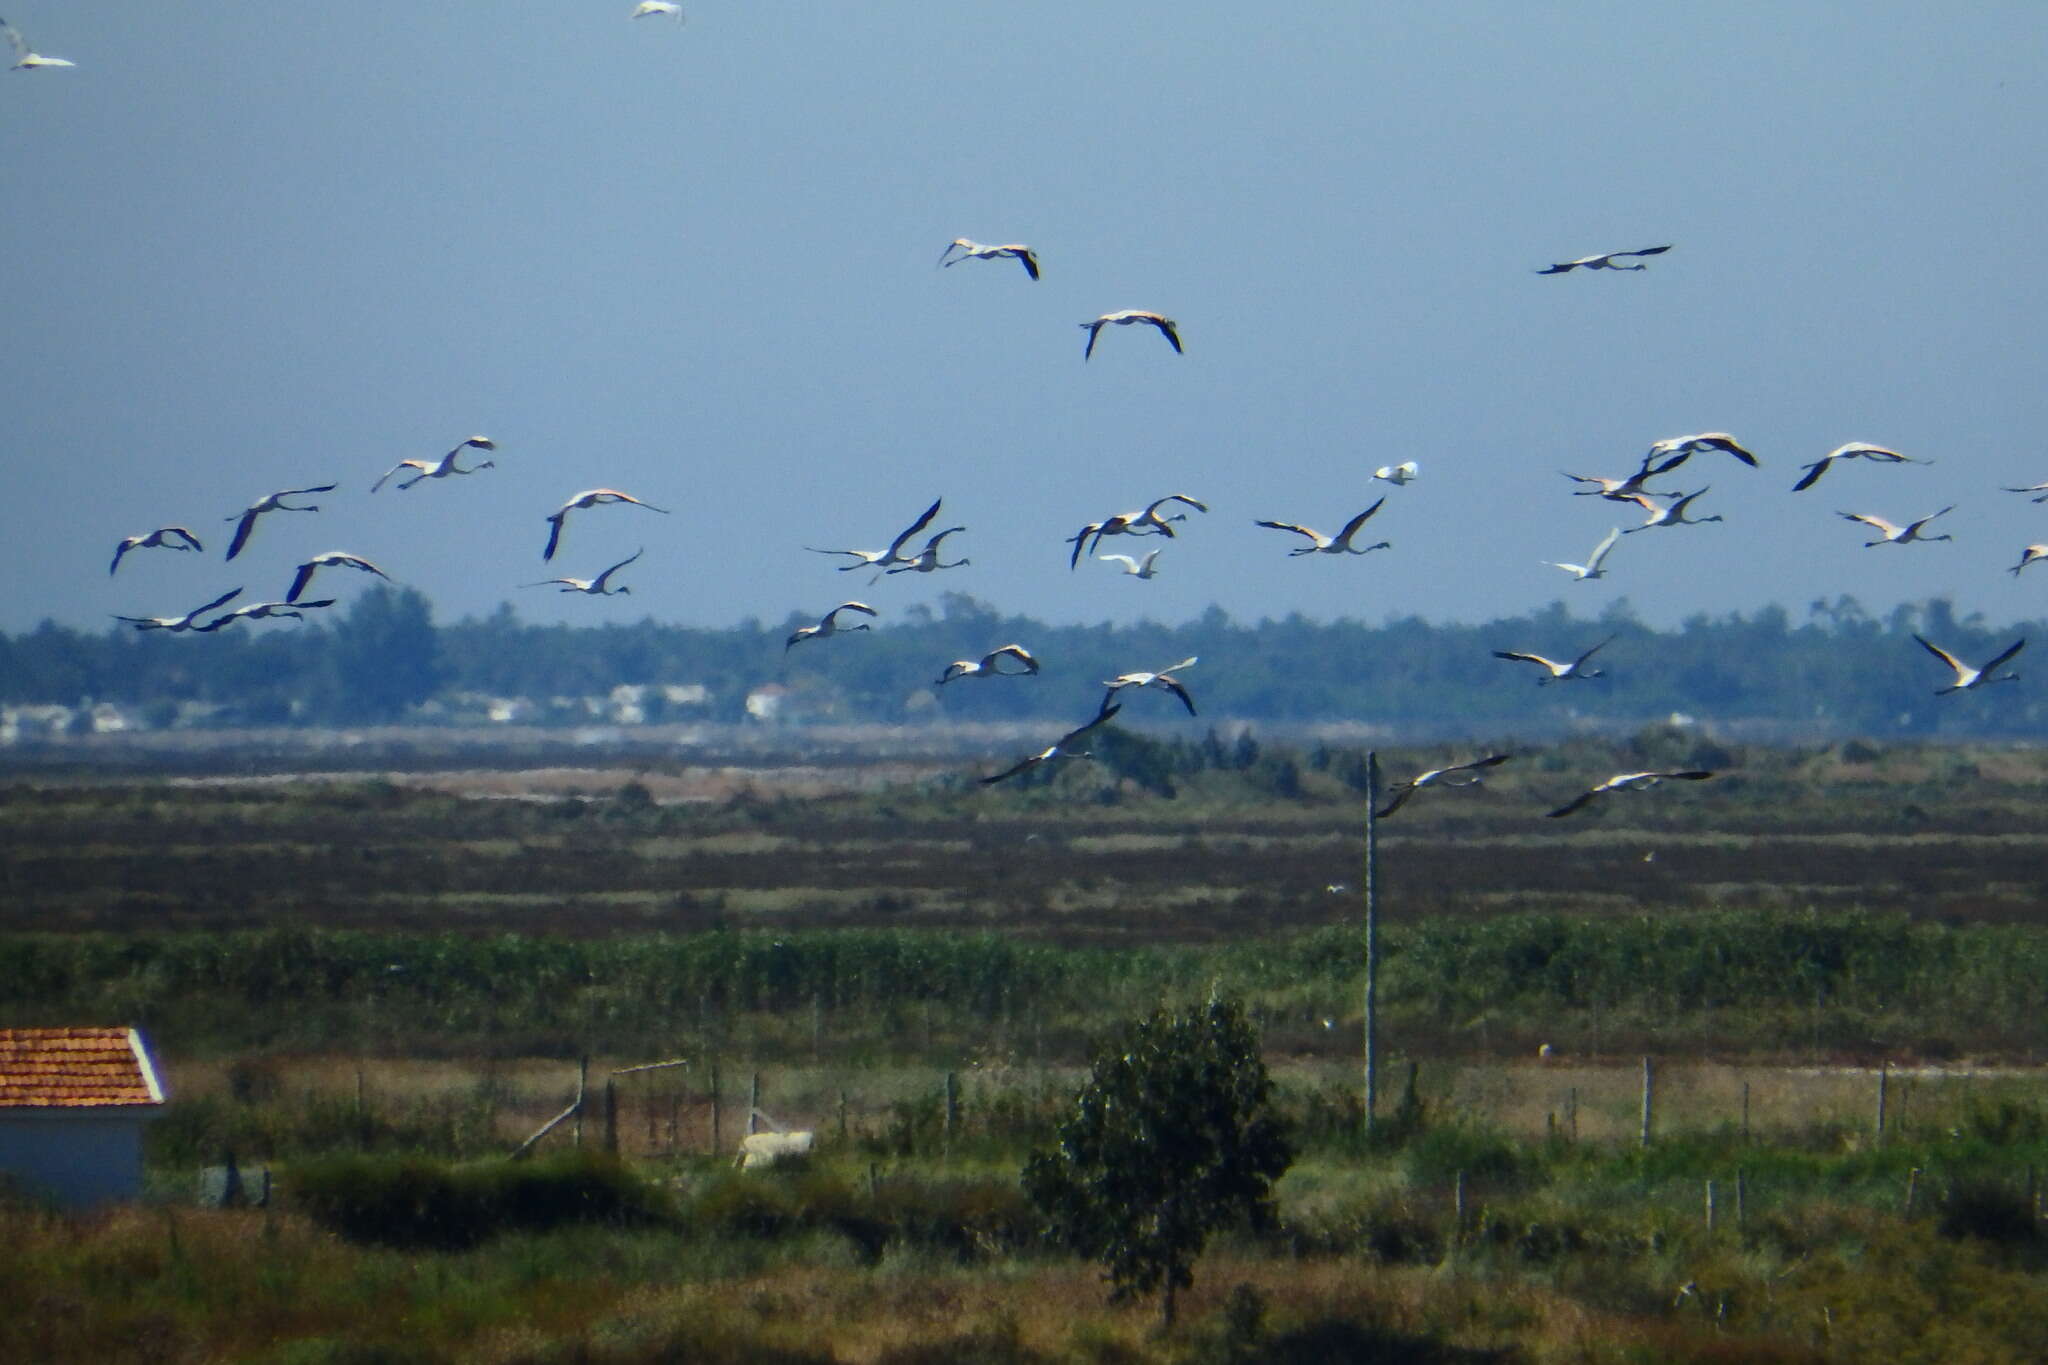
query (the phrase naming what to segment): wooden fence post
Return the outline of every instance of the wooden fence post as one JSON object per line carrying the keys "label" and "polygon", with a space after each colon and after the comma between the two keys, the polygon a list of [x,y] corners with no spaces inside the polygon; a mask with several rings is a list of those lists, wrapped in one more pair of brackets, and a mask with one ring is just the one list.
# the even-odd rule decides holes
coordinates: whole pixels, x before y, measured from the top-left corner
{"label": "wooden fence post", "polygon": [[1736,1173],[1735,1196],[1735,1219],[1738,1230],[1746,1224],[1746,1171],[1738,1166]]}
{"label": "wooden fence post", "polygon": [[761,1073],[757,1069],[751,1073],[749,1096],[749,1108],[746,1121],[746,1131],[750,1136],[757,1131],[758,1115],[761,1097]]}
{"label": "wooden fence post", "polygon": [[1652,1059],[1645,1055],[1642,1060],[1640,1146],[1647,1148],[1651,1143],[1654,1111],[1654,1075]]}
{"label": "wooden fence post", "polygon": [[1916,1167],[1909,1170],[1907,1185],[1904,1202],[1904,1216],[1909,1217],[1913,1216],[1916,1200],[1918,1183],[1921,1171]]}
{"label": "wooden fence post", "polygon": [[604,1149],[608,1154],[616,1155],[619,1151],[617,1117],[617,1094],[615,1081],[608,1077],[605,1083],[604,1098]]}
{"label": "wooden fence post", "polygon": [[1467,1177],[1464,1169],[1456,1171],[1454,1189],[1454,1225],[1452,1243],[1455,1246],[1462,1243],[1467,1219]]}
{"label": "wooden fence post", "polygon": [[1715,1232],[1717,1223],[1716,1182],[1708,1178],[1705,1182],[1704,1197],[1704,1207],[1706,1231],[1710,1236]]}
{"label": "wooden fence post", "polygon": [[1886,1117],[1888,1092],[1888,1060],[1882,1060],[1877,1085],[1874,1125],[1874,1145],[1881,1148],[1884,1144],[1886,1137]]}
{"label": "wooden fence post", "polygon": [[583,1102],[587,1092],[587,1077],[589,1066],[589,1055],[584,1053],[579,1060],[579,1076],[573,1129],[575,1146],[580,1150],[583,1144]]}

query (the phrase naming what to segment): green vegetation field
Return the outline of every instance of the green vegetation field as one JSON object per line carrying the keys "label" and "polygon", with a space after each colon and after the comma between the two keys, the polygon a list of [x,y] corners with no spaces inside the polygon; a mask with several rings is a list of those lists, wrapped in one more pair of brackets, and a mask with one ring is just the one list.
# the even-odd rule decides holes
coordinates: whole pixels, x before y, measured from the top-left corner
{"label": "green vegetation field", "polygon": [[[1425,793],[1380,827],[1387,1078],[1379,1133],[1365,1137],[1358,1100],[1360,754],[1252,749],[1209,764],[1148,744],[1013,791],[942,771],[884,791],[663,803],[687,773],[622,769],[542,800],[468,798],[411,778],[290,782],[78,781],[0,785],[0,1025],[138,1022],[166,1061],[175,1098],[151,1136],[151,1205],[79,1220],[8,1205],[0,1294],[35,1308],[0,1325],[0,1358],[216,1360],[2023,1360],[2048,1354],[2037,1187],[2048,1166],[2048,1109],[2033,1067],[2048,1044],[2047,755],[2016,748],[1720,749],[1685,731],[1649,730],[1623,745],[1567,743],[1516,759],[1482,789]],[[1233,1234],[1205,1258],[1173,1339],[1154,1338],[1145,1312],[1106,1307],[1092,1272],[1043,1242],[1015,1178],[1028,1151],[1049,1141],[1090,1040],[1120,1020],[1216,988],[1248,1002],[1304,1154],[1281,1185],[1279,1227]],[[567,1103],[584,1053],[593,1074],[679,1056],[692,1067],[619,1078],[611,1129],[590,1109],[578,1166],[566,1125],[543,1143],[539,1195],[502,1173],[502,1155]],[[757,1072],[765,1111],[821,1135],[805,1168],[766,1176],[727,1169]],[[1541,812],[1610,772],[1671,762],[1722,768],[1716,781],[1618,799],[1591,817],[1548,822]],[[281,1195],[269,1210],[193,1209],[195,1172],[228,1154],[278,1169]],[[443,1197],[475,1226],[459,1238],[402,1231]],[[1638,1147],[1640,1056],[1659,1062],[1654,1141]],[[1459,754],[1384,753],[1389,776]],[[1873,1112],[1879,1064],[1892,1066],[1884,1131]]]}

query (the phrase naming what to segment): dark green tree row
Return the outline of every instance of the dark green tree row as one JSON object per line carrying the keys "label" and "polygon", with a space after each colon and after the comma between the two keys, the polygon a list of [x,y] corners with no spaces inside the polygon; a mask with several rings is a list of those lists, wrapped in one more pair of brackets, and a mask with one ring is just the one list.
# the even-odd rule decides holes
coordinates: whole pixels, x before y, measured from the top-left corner
{"label": "dark green tree row", "polygon": [[[188,701],[218,706],[221,723],[340,723],[424,718],[419,705],[467,695],[535,699],[603,695],[619,684],[703,684],[709,697],[701,706],[651,706],[647,719],[740,721],[749,693],[771,683],[787,689],[785,715],[810,720],[1072,720],[1087,715],[1108,676],[1200,656],[1185,680],[1205,716],[1284,723],[1352,719],[1426,733],[1556,730],[1580,719],[1643,720],[1679,710],[1713,722],[1761,720],[1808,732],[1957,736],[2032,735],[2048,726],[2048,692],[2030,680],[1963,696],[1936,697],[1950,675],[1911,639],[1916,631],[1980,663],[2039,622],[1994,627],[1977,616],[1959,620],[1945,600],[1900,606],[1878,620],[1849,598],[1811,603],[1799,622],[1784,607],[1690,619],[1671,631],[1645,626],[1621,600],[1596,619],[1574,617],[1563,604],[1482,624],[1432,624],[1414,616],[1374,624],[1289,617],[1242,624],[1215,607],[1183,624],[1051,625],[1001,612],[965,594],[945,594],[937,611],[917,605],[873,631],[783,648],[798,619],[711,629],[642,622],[584,627],[522,623],[509,605],[486,617],[436,627],[424,596],[378,586],[340,613],[297,626],[178,635],[116,627],[95,635],[50,623],[0,642],[0,702],[75,704],[85,699],[133,704],[164,724]],[[946,662],[1021,642],[1044,662],[1041,677],[933,685]],[[1568,658],[1612,636],[1597,658],[1603,678],[1539,688],[1537,667],[1491,657],[1499,649]],[[1178,717],[1171,698],[1145,697],[1124,719]]]}

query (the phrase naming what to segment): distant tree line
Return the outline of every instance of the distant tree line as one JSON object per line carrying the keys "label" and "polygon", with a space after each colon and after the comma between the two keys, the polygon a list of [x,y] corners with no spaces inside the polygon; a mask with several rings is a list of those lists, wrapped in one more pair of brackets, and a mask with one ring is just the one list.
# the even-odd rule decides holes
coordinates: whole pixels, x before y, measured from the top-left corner
{"label": "distant tree line", "polygon": [[[2048,725],[2048,696],[2033,680],[1938,698],[1951,675],[1912,641],[1916,632],[1979,662],[2039,623],[1993,627],[1937,598],[1873,616],[1851,597],[1810,603],[1802,621],[1777,604],[1749,614],[1696,615],[1670,631],[1642,624],[1624,598],[1595,618],[1576,617],[1560,602],[1530,614],[1475,624],[1432,624],[1412,615],[1373,625],[1355,620],[1315,621],[1298,614],[1243,624],[1215,606],[1182,624],[1048,625],[951,592],[934,609],[917,604],[868,632],[783,648],[799,619],[710,629],[663,624],[541,625],[522,622],[509,604],[487,617],[437,626],[421,593],[377,586],[334,615],[262,630],[238,626],[206,636],[113,627],[95,634],[46,621],[22,635],[0,635],[0,703],[124,703],[159,725],[210,707],[211,723],[329,725],[457,716],[456,699],[587,697],[627,684],[703,685],[706,699],[685,709],[651,698],[645,720],[741,721],[756,689],[779,685],[787,720],[903,722],[1084,719],[1110,676],[1200,656],[1184,678],[1206,719],[1291,723],[1354,721],[1416,733],[1518,733],[1686,714],[1711,724],[1753,723],[1789,732],[1972,737],[2039,735]],[[933,684],[946,662],[1021,642],[1044,663],[1041,677]],[[1490,657],[1503,648],[1568,658],[1607,638],[1599,680],[1538,687],[1538,668]],[[1179,718],[1173,699],[1153,694],[1126,710],[1125,720]]]}

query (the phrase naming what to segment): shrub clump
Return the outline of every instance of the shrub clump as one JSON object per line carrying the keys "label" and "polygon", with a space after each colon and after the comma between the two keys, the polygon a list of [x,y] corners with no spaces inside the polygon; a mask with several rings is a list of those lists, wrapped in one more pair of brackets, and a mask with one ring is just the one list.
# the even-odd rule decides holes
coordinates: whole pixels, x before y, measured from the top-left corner
{"label": "shrub clump", "polygon": [[649,1223],[667,1216],[661,1196],[613,1158],[572,1153],[523,1164],[503,1159],[457,1166],[416,1158],[342,1155],[295,1165],[286,1175],[283,1191],[292,1204],[317,1222],[351,1240],[410,1249],[460,1250],[510,1231],[541,1231],[570,1223]]}

